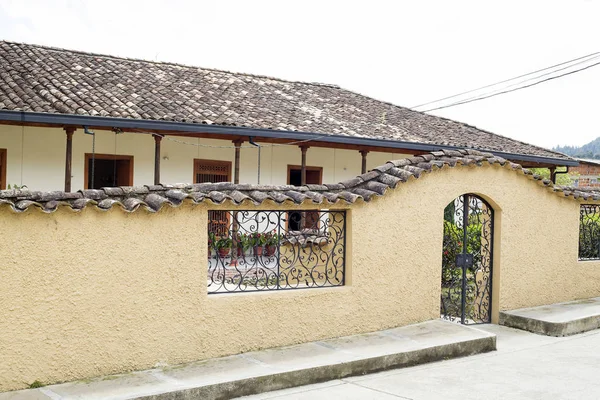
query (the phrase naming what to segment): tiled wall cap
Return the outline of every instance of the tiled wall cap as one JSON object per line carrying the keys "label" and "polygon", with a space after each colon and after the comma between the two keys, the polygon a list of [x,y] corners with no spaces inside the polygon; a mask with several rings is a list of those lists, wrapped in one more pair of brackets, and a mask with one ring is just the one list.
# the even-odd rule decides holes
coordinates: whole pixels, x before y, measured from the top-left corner
{"label": "tiled wall cap", "polygon": [[141,208],[156,212],[166,205],[176,207],[187,201],[198,203],[209,201],[216,204],[231,203],[236,205],[249,203],[259,205],[269,200],[279,204],[321,204],[325,206],[333,204],[351,204],[360,200],[369,201],[379,196],[384,196],[389,189],[395,189],[401,183],[445,167],[462,167],[469,168],[493,165],[507,166],[511,169],[533,180],[538,181],[558,194],[576,199],[592,200],[597,201],[600,197],[600,190],[589,188],[575,188],[553,185],[551,181],[535,174],[515,163],[508,163],[502,158],[473,150],[443,150],[405,159],[391,161],[364,174],[340,183],[332,184],[298,186],[286,185],[264,185],[234,184],[229,182],[217,183],[163,185],[150,185],[134,187],[110,187],[97,190],[84,190],[72,193],[66,193],[59,191],[43,192],[23,190],[8,190],[0,191],[0,204],[6,204],[19,213],[34,207],[48,213],[56,211],[59,207],[68,207],[77,212],[91,205],[101,210],[109,210],[117,206],[128,212],[133,212]]}

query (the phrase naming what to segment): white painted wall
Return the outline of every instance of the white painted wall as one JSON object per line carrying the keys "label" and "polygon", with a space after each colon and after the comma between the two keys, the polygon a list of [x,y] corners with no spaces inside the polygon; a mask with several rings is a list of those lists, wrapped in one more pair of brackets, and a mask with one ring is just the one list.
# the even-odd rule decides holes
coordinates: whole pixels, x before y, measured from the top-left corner
{"label": "white painted wall", "polygon": [[[7,184],[26,185],[31,190],[62,190],[64,186],[64,175],[66,134],[62,128],[25,127],[6,125],[0,125],[0,148],[7,150]],[[231,140],[186,138],[167,136],[161,141],[161,183],[193,183],[193,159],[225,160],[234,163],[234,149],[219,146],[233,147]],[[116,135],[112,132],[97,130],[95,149],[97,154],[112,154],[133,156],[134,170],[134,185],[152,184],[154,175],[154,139],[148,134],[127,133]],[[323,182],[338,182],[360,174],[361,157],[358,151],[312,147],[307,151],[307,165],[323,167]],[[297,146],[273,146],[265,143],[261,150],[261,184],[287,184],[287,166],[301,164],[301,152]],[[85,153],[92,153],[92,136],[84,134],[83,129],[77,129],[73,138],[72,191],[83,189]],[[257,174],[258,150],[245,142],[241,151],[240,182],[257,184]],[[368,156],[368,169],[384,164],[386,161],[410,156],[390,153],[370,152]]]}

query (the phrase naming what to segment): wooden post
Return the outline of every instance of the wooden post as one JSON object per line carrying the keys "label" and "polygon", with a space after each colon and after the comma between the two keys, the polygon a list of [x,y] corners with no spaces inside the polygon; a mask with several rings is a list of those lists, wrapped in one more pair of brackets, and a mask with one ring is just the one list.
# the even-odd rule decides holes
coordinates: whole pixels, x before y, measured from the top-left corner
{"label": "wooden post", "polygon": [[[301,157],[301,186],[307,185],[306,184],[306,157],[308,146],[300,146],[302,156]],[[300,226],[301,230],[305,228],[306,220],[306,216],[304,212],[302,212],[301,215]]]}
{"label": "wooden post", "polygon": [[308,146],[300,146],[301,152],[302,153],[301,160],[301,184],[302,186],[306,185],[306,157]]}
{"label": "wooden post", "polygon": [[72,138],[76,128],[72,127],[65,127],[64,129],[66,133],[66,147],[65,170],[65,179],[64,192],[71,192],[71,187],[72,165]]}
{"label": "wooden post", "polygon": [[370,152],[366,150],[361,150],[359,151],[362,157],[361,172],[361,174],[363,174],[367,172],[367,154]]}
{"label": "wooden post", "polygon": [[159,186],[160,182],[160,174],[161,152],[161,141],[163,137],[164,136],[156,135],[156,134],[152,136],[154,136],[155,144],[155,152],[154,175],[154,184]]}
{"label": "wooden post", "polygon": [[238,139],[233,141],[235,148],[234,169],[234,184],[239,184],[240,170],[240,155],[241,145],[243,142],[243,140]]}
{"label": "wooden post", "polygon": [[[234,266],[238,264],[238,248],[242,244],[237,242],[239,238],[238,234],[239,228],[238,219],[238,215],[237,211],[233,211],[232,237],[233,242],[231,252],[232,250],[230,265]],[[237,139],[232,141],[235,147],[234,168],[234,184],[239,184],[240,172],[240,157],[241,145],[244,141],[240,139]]]}

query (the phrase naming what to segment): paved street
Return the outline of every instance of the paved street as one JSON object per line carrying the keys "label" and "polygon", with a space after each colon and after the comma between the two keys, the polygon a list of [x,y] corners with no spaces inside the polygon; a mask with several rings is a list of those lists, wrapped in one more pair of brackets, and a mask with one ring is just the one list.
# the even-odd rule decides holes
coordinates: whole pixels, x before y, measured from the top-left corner
{"label": "paved street", "polygon": [[368,375],[244,397],[243,400],[274,399],[280,400],[361,399],[412,399],[416,400],[433,399],[600,399],[600,330],[563,338],[547,337],[495,325],[483,325],[478,328],[497,334],[498,351],[479,355]]}

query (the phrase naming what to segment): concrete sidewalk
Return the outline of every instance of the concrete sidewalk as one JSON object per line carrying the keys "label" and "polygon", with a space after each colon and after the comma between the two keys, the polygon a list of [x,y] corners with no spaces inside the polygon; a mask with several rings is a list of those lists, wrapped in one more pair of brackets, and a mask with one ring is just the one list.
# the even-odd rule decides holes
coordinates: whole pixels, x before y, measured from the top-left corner
{"label": "concrete sidewalk", "polygon": [[126,399],[165,400],[176,399],[224,399],[338,379],[396,368],[476,354],[496,350],[496,335],[483,330],[438,320],[377,332],[254,352],[189,364],[118,375],[0,394],[0,400],[9,400]]}
{"label": "concrete sidewalk", "polygon": [[550,336],[566,336],[589,331],[600,328],[600,297],[588,299],[568,302],[536,307],[513,310],[500,313],[499,324]]}
{"label": "concrete sidewalk", "polygon": [[495,325],[483,325],[478,328],[497,335],[497,351],[456,359],[448,360],[361,376],[340,379],[318,384],[281,390],[244,397],[244,400],[355,400],[468,400],[475,399],[498,400],[597,400],[600,396],[600,330],[566,337],[543,336],[521,330]]}

